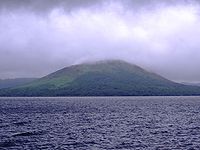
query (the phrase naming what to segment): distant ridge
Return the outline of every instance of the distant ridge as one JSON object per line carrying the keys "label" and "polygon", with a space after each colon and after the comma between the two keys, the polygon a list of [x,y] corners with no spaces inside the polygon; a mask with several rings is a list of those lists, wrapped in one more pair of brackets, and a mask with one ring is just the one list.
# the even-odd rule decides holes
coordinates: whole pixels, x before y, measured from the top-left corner
{"label": "distant ridge", "polygon": [[0,89],[7,88],[11,88],[24,85],[24,84],[28,84],[28,83],[32,82],[38,78],[17,78],[15,79],[0,79]]}
{"label": "distant ridge", "polygon": [[100,61],[92,63],[87,63],[76,65],[70,66],[57,71],[37,80],[25,85],[16,88],[12,88],[4,90],[0,90],[0,96],[151,96],[172,95],[170,96],[179,95],[200,95],[200,87],[192,86],[185,85],[173,82],[161,76],[154,73],[149,72],[138,66],[119,60],[109,60],[105,61]]}
{"label": "distant ridge", "polygon": [[194,86],[200,86],[200,83],[194,83],[186,82],[182,82],[181,84]]}

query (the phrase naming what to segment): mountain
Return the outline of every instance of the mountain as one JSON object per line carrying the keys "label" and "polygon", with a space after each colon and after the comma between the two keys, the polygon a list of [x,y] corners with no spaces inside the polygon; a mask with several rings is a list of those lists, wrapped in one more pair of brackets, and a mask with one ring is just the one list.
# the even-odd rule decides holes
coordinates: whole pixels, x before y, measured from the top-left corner
{"label": "mountain", "polygon": [[74,65],[69,67],[64,68],[46,76],[26,85],[15,88],[0,90],[0,96],[135,96],[168,95],[200,95],[200,87],[184,85],[176,83],[164,78],[159,75],[147,71],[137,66],[123,61],[117,60],[111,60],[109,61],[101,61],[94,63],[87,63],[78,65]]}
{"label": "mountain", "polygon": [[14,79],[2,79],[4,80],[0,79],[0,89],[6,88],[10,88],[24,85],[29,83],[37,79],[35,78],[18,78]]}

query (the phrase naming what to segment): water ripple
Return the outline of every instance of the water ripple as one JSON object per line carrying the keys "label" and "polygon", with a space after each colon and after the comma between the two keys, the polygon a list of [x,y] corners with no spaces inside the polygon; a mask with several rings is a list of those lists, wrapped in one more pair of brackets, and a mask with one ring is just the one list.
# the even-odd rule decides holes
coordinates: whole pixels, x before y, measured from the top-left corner
{"label": "water ripple", "polygon": [[110,98],[102,97],[92,97],[88,98],[0,98],[0,149],[7,150],[35,149],[82,150],[86,149],[91,150],[124,149],[152,150],[156,149],[160,150],[173,149],[200,149],[200,97],[108,97]]}

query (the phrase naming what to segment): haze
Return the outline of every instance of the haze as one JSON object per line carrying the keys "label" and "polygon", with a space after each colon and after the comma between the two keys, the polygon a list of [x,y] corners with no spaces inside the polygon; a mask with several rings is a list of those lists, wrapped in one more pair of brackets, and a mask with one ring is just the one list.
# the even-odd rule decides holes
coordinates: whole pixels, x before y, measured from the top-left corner
{"label": "haze", "polygon": [[200,71],[198,67],[200,66],[200,3],[196,0],[180,1],[166,0],[71,0],[0,0],[0,78],[35,77],[41,77],[47,74],[67,66],[80,63],[87,61],[95,61],[105,59],[121,59],[138,65],[150,71],[155,72],[169,79],[176,81],[200,82]]}

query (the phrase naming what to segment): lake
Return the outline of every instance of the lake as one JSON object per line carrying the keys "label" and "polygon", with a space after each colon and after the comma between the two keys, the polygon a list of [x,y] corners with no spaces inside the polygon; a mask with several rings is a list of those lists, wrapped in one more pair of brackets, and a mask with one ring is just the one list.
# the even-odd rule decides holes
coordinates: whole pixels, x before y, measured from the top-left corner
{"label": "lake", "polygon": [[25,149],[29,150],[41,149],[74,150],[85,150],[134,149],[143,150],[189,149],[200,149],[200,97],[89,97],[81,98],[75,97],[73,98],[0,98],[0,149],[5,150],[21,150]]}

